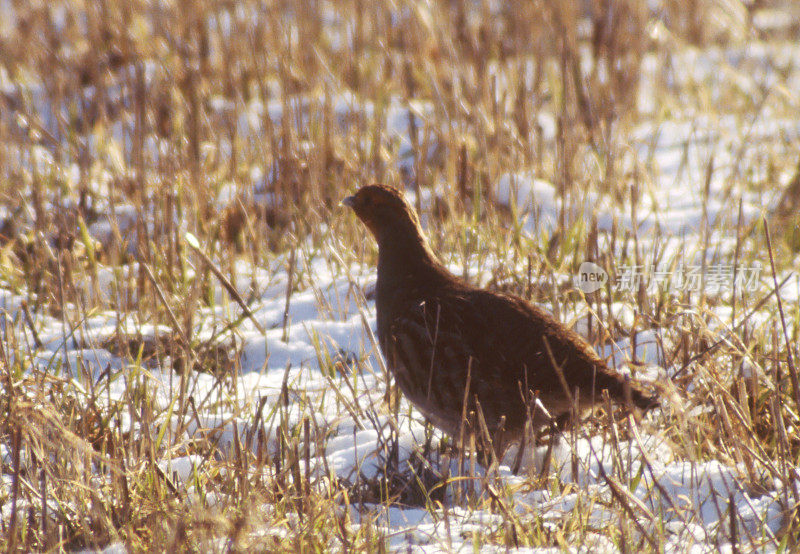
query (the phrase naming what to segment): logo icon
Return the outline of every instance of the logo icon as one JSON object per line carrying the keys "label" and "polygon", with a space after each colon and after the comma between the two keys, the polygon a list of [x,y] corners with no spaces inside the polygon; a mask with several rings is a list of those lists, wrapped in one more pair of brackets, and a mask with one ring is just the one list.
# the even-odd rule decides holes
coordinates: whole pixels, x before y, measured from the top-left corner
{"label": "logo icon", "polygon": [[580,265],[578,273],[573,280],[574,286],[586,294],[594,292],[600,289],[608,280],[608,274],[603,268],[592,262],[585,261]]}

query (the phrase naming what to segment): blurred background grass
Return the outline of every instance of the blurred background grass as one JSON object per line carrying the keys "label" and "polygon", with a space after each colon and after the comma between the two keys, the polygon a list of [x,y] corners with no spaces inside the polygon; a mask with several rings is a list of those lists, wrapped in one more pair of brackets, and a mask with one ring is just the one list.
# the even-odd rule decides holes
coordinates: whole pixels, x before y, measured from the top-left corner
{"label": "blurred background grass", "polygon": [[[660,198],[650,176],[657,168],[634,152],[630,138],[643,124],[656,135],[664,121],[732,118],[744,144],[751,126],[762,118],[798,118],[796,45],[800,36],[800,13],[796,2],[719,0],[592,0],[473,1],[345,0],[100,2],[3,0],[0,4],[0,271],[6,286],[25,295],[31,311],[75,320],[105,310],[183,329],[184,343],[157,347],[193,365],[201,357],[192,333],[199,306],[214,306],[212,273],[191,261],[182,236],[189,230],[230,279],[236,276],[236,259],[264,268],[275,262],[297,276],[286,291],[315,282],[293,253],[337,246],[346,261],[374,259],[374,249],[355,222],[331,212],[345,194],[372,180],[403,187],[414,196],[438,250],[465,266],[471,255],[527,265],[527,273],[494,265],[491,282],[558,305],[563,301],[555,284],[531,291],[531,281],[546,280],[583,260],[582,251],[596,246],[596,229],[577,212],[563,210],[554,235],[525,237],[513,206],[495,205],[492,193],[502,175],[523,170],[552,183],[565,205],[583,202],[589,190],[611,199],[628,214],[643,195]],[[247,495],[238,496],[229,519],[205,521],[203,515],[186,516],[180,506],[159,506],[167,487],[150,468],[135,495],[115,490],[95,502],[109,512],[86,510],[83,521],[68,524],[70,539],[59,542],[46,522],[7,535],[11,547],[41,548],[105,544],[122,536],[135,549],[148,544],[150,523],[167,512],[174,545],[190,545],[186,529],[232,536],[247,518]],[[778,268],[793,267],[798,249],[797,208],[800,203],[796,140],[777,134],[730,179],[731,220],[735,221],[737,191],[749,189],[777,199],[773,223]],[[6,405],[3,442],[30,441],[80,457],[87,436],[100,451],[108,421],[52,397],[44,422]],[[763,389],[753,393],[753,418],[769,453],[796,464],[797,447]],[[670,430],[685,449],[719,453],[741,438],[742,429],[693,429],[684,422]],[[323,545],[339,532],[341,491],[318,500],[320,528],[307,528],[298,544]],[[767,251],[760,229],[733,229],[749,259]],[[635,298],[639,312],[655,317],[681,308],[668,298]],[[91,499],[79,476],[71,473],[52,497]],[[751,336],[763,361],[786,353],[774,335]],[[683,330],[685,359],[702,350],[709,341],[695,325]],[[11,400],[25,364],[8,370],[6,398]],[[384,543],[367,531],[350,542],[377,547]],[[270,499],[290,511],[295,508],[282,491]],[[539,528],[528,539],[545,543],[553,539]],[[719,390],[711,386],[698,392],[700,403]],[[153,437],[136,438],[141,453]],[[785,408],[791,432],[797,414]],[[20,346],[5,337],[6,352]],[[341,259],[325,254],[334,268]]]}

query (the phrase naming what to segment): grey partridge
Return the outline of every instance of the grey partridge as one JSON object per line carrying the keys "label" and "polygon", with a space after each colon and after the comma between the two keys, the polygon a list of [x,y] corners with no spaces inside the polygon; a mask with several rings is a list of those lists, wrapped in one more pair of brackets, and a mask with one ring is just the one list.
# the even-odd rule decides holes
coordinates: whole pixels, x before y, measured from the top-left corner
{"label": "grey partridge", "polygon": [[368,185],[341,202],[352,209],[376,239],[379,248],[376,293],[377,331],[382,354],[400,389],[433,425],[458,439],[465,429],[486,437],[493,452],[500,458],[509,444],[521,440],[528,420],[533,430],[570,417],[574,407],[581,411],[602,400],[603,389],[613,400],[645,411],[656,406],[658,400],[639,385],[609,367],[585,340],[542,309],[518,297],[477,288],[452,275],[432,253],[415,212],[398,190],[382,185]]}

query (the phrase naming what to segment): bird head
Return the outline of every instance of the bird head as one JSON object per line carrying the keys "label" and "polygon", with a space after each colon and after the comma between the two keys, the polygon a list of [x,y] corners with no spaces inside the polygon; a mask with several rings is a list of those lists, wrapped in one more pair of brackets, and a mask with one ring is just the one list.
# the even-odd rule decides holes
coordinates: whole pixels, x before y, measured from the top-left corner
{"label": "bird head", "polygon": [[417,216],[414,210],[396,188],[380,185],[369,185],[361,188],[354,195],[344,198],[341,204],[352,209],[358,218],[362,221],[375,237],[379,245],[391,236],[409,236],[424,241]]}

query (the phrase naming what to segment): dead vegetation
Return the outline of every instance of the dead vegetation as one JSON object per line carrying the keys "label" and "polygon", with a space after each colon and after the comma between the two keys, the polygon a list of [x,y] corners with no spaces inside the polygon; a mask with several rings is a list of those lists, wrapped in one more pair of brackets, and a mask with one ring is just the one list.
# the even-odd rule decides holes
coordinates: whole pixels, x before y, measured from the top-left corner
{"label": "dead vegetation", "polygon": [[[275,2],[6,2],[0,26],[0,282],[24,302],[0,307],[0,546],[7,551],[99,549],[115,544],[137,550],[384,550],[394,543],[377,506],[419,506],[449,529],[457,517],[482,510],[496,518],[465,530],[474,545],[566,547],[602,539],[624,550],[662,550],[676,531],[630,493],[649,468],[634,476],[626,470],[624,446],[646,430],[661,435],[677,460],[719,462],[736,467],[750,491],[779,491],[781,533],[750,536],[732,506],[722,506],[724,534],[745,549],[767,544],[789,552],[800,544],[798,302],[780,302],[782,278],[799,267],[797,142],[790,137],[750,135],[765,118],[797,118],[797,65],[780,53],[798,41],[798,26],[768,27],[773,14],[797,9],[790,2],[664,1],[664,10],[653,12],[640,0],[448,2],[286,0]],[[476,258],[491,284],[547,303],[557,315],[586,314],[588,334],[598,347],[651,330],[661,341],[664,365],[678,370],[664,384],[663,413],[645,422],[611,421],[600,413],[567,440],[599,435],[614,453],[614,473],[601,475],[612,501],[544,471],[516,489],[447,444],[419,444],[410,465],[398,459],[399,402],[358,389],[359,356],[317,350],[333,397],[356,429],[374,429],[380,438],[382,471],[338,480],[328,466],[326,444],[337,433],[316,416],[321,397],[285,377],[279,394],[252,404],[239,398],[240,346],[230,335],[253,320],[230,307],[238,304],[224,278],[250,306],[261,285],[243,278],[242,266],[263,268],[290,305],[293,293],[320,288],[310,260],[321,258],[333,274],[344,277],[355,260],[374,261],[375,249],[355,221],[336,215],[339,199],[370,180],[413,191],[433,242],[466,272]],[[642,288],[628,295],[606,290],[584,298],[562,279],[588,258],[614,273],[614,264],[683,263],[679,257],[660,259],[670,237],[656,228],[646,249],[638,231],[617,223],[604,233],[579,210],[562,209],[554,233],[526,233],[516,207],[495,204],[493,193],[502,174],[523,170],[551,182],[564,206],[582,205],[588,191],[613,199],[620,215],[635,214],[645,199],[662,202],[652,158],[635,151],[631,138],[643,123],[653,130],[654,144],[671,121],[734,121],[717,129],[744,144],[732,168],[701,161],[707,181],[694,183],[707,208],[712,175],[726,170],[725,219],[704,221],[679,251],[709,250],[712,232],[732,238],[737,262],[762,261],[764,285],[756,297],[736,290],[726,295],[671,294]],[[615,517],[598,524],[582,509],[555,516],[517,509],[515,493],[539,490],[556,499],[578,491],[580,502],[604,505]],[[41,347],[54,341],[64,353],[69,345],[102,349],[125,362],[94,374],[80,358],[53,356],[41,364]],[[777,209],[766,218],[739,225],[740,199],[752,193]],[[169,401],[162,401],[149,371],[173,368]],[[105,314],[114,320],[104,342],[86,332],[86,321]],[[168,461],[177,456],[196,456],[190,477],[176,478]],[[192,377],[197,370],[214,374],[213,386],[199,391]],[[775,76],[774,85],[758,88],[745,78],[761,72]],[[187,244],[186,232],[196,236],[213,265]],[[611,302],[624,302],[636,316],[625,320]],[[746,56],[748,43],[767,51],[754,61]],[[62,337],[43,333],[52,321],[62,324]],[[458,457],[463,474],[451,477],[448,464]],[[287,329],[285,315],[262,325]],[[319,303],[335,317],[338,310],[318,293]],[[684,153],[681,169],[697,162]],[[707,71],[696,59],[710,55]],[[718,307],[731,307],[723,322]]]}

